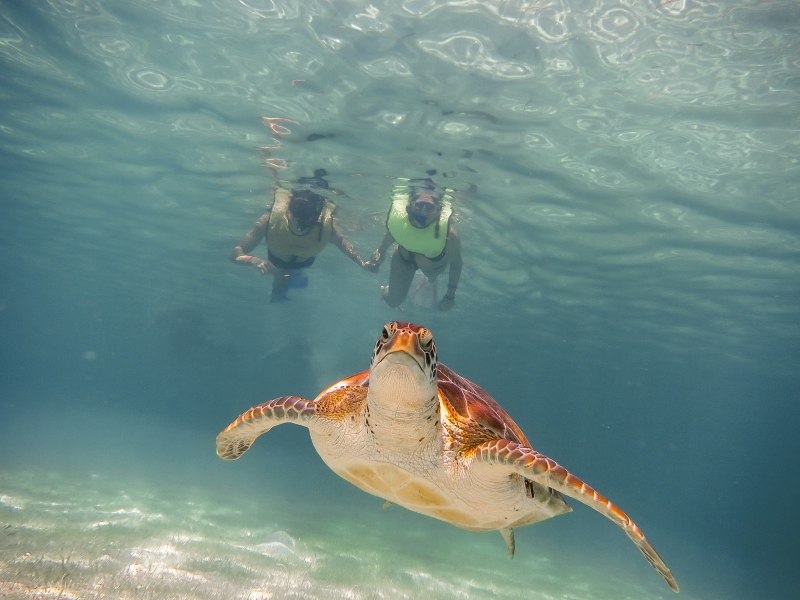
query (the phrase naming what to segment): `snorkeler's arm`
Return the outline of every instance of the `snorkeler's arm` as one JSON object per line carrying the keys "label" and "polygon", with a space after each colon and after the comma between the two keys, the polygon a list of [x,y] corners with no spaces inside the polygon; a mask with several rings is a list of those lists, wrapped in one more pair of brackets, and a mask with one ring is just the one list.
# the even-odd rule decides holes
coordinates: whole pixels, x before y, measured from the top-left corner
{"label": "snorkeler's arm", "polygon": [[388,230],[387,231],[378,249],[374,251],[370,259],[366,264],[374,266],[374,272],[377,272],[378,268],[385,258],[386,252],[391,245],[396,241]]}
{"label": "snorkeler's arm", "polygon": [[232,252],[230,256],[230,260],[240,265],[247,266],[256,266],[264,273],[270,272],[271,263],[249,253],[259,244],[261,240],[266,238],[266,234],[269,222],[270,214],[266,214],[259,218],[251,229],[242,239]]}
{"label": "snorkeler's arm", "polygon": [[455,229],[450,227],[447,243],[448,251],[450,258],[448,290],[447,295],[453,297],[460,279],[462,268],[462,257],[460,239]]}
{"label": "snorkeler's arm", "polygon": [[460,239],[454,228],[450,227],[448,233],[448,237],[446,246],[447,252],[450,258],[448,288],[446,293],[440,302],[439,307],[441,311],[448,311],[452,307],[454,302],[456,289],[460,279],[462,268],[462,259]]}
{"label": "snorkeler's arm", "polygon": [[344,236],[340,226],[335,219],[332,222],[332,236],[330,242],[337,246],[343,253],[360,266],[364,266],[364,262],[354,247]]}

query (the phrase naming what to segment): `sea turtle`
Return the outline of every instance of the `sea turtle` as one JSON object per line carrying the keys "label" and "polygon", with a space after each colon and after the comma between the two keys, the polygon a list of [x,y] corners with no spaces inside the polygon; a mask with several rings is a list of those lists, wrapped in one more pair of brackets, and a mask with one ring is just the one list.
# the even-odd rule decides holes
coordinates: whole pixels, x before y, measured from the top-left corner
{"label": "sea turtle", "polygon": [[248,450],[257,437],[279,424],[290,422],[308,427],[316,451],[333,471],[362,490],[403,507],[473,531],[500,531],[513,558],[515,547],[513,529],[571,511],[562,494],[586,504],[618,524],[675,592],[679,587],[667,566],[631,519],[614,504],[551,459],[533,450],[525,435],[500,406],[482,389],[438,362],[432,332],[421,326],[401,321],[385,324],[373,351],[370,369],[339,381],[321,392],[313,401],[294,396],[282,396],[247,410],[216,437],[217,453],[222,459],[234,460]]}

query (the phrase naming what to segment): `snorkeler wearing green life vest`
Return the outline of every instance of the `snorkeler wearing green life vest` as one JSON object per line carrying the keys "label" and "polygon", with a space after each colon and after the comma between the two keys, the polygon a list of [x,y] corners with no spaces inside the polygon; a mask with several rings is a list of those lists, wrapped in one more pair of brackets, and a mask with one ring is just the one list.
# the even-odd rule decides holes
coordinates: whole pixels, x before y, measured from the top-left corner
{"label": "snorkeler wearing green life vest", "polygon": [[399,244],[390,263],[389,285],[383,288],[382,298],[390,307],[397,307],[405,300],[416,271],[421,270],[429,282],[434,283],[449,265],[448,290],[437,306],[442,312],[452,309],[462,269],[461,247],[459,237],[450,223],[452,213],[451,198],[438,190],[430,179],[422,180],[422,185],[411,185],[406,189],[396,188],[387,219],[387,232],[381,244],[364,266],[367,270],[376,270],[383,261],[387,250],[394,243]]}
{"label": "snorkeler wearing green life vest", "polygon": [[[275,191],[274,202],[270,213],[263,215],[233,250],[229,258],[238,265],[255,266],[263,274],[274,274],[271,302],[288,301],[286,294],[290,287],[306,287],[307,279],[301,269],[309,268],[328,243],[334,244],[347,256],[362,267],[372,271],[378,270],[363,261],[351,243],[345,238],[335,217],[336,205],[311,189],[321,191],[328,188],[327,182],[321,178],[326,174],[323,168],[315,171],[315,178],[302,178],[296,182],[304,185],[293,190],[280,187]],[[260,243],[261,239],[266,239],[268,259],[264,260],[249,253]]]}

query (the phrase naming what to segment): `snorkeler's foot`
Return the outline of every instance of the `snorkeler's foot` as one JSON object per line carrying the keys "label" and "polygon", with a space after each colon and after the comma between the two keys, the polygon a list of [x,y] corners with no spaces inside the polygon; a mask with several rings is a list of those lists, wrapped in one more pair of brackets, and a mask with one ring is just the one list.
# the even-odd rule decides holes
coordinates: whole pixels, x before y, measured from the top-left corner
{"label": "snorkeler's foot", "polygon": [[[389,287],[390,286],[386,285],[385,286],[381,286],[381,294],[380,301],[381,301],[387,304],[387,305],[391,307],[392,306],[388,303],[387,299],[389,292]],[[400,311],[404,310],[399,306],[395,306],[397,307],[392,307],[395,308]]]}

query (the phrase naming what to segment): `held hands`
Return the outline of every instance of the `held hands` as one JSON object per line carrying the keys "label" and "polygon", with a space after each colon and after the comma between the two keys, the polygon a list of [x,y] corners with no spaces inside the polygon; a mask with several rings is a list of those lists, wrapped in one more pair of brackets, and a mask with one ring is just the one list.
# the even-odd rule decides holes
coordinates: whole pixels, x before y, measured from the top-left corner
{"label": "held hands", "polygon": [[366,262],[362,259],[358,253],[354,253],[353,259],[364,269],[372,272],[376,272],[378,270],[370,262]]}
{"label": "held hands", "polygon": [[377,273],[382,262],[383,258],[379,249],[377,249],[372,253],[370,260],[362,263],[362,267],[370,272]]}
{"label": "held hands", "polygon": [[379,265],[374,263],[371,261],[365,261],[367,262],[362,261],[361,264],[362,268],[363,268],[368,271],[373,273],[377,273],[379,270]]}

